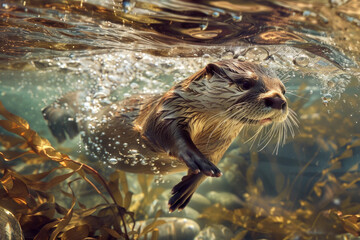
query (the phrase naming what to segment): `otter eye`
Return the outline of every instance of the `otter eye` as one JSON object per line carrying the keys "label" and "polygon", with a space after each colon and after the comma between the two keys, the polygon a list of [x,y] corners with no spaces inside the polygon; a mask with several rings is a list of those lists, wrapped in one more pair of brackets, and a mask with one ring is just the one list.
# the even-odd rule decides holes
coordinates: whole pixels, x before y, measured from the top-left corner
{"label": "otter eye", "polygon": [[244,90],[248,90],[252,87],[252,83],[248,81],[243,81],[243,82],[239,84],[241,89]]}

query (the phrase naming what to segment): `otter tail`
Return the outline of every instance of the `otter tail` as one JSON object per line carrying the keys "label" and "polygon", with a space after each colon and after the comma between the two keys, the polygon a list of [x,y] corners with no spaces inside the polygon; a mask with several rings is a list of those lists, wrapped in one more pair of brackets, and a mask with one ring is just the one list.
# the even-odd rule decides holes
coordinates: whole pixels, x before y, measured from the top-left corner
{"label": "otter tail", "polygon": [[73,92],[66,95],[52,104],[44,108],[42,112],[44,119],[47,120],[49,129],[50,129],[52,134],[57,140],[60,143],[66,140],[66,134],[71,139],[76,136],[79,132],[79,128],[76,117],[78,92]]}
{"label": "otter tail", "polygon": [[172,192],[172,196],[168,202],[169,206],[169,211],[172,212],[176,210],[177,209],[181,210],[185,208],[190,201],[191,198],[193,194],[196,190],[199,185],[205,180],[207,176],[201,173],[195,174],[189,173],[189,174],[183,177],[180,183],[179,183],[173,187]]}

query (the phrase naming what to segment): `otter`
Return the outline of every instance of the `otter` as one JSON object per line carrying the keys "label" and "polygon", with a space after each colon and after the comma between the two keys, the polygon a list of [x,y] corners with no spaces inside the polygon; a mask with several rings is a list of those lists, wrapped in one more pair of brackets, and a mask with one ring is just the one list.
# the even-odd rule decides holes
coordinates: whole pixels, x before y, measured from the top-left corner
{"label": "otter", "polygon": [[219,177],[223,175],[216,165],[221,159],[225,152],[244,126],[254,126],[258,128],[257,135],[264,126],[273,124],[265,138],[267,142],[277,131],[279,136],[278,143],[285,139],[284,133],[289,129],[293,132],[293,127],[296,123],[295,113],[289,108],[285,96],[285,86],[273,71],[255,63],[232,60],[226,60],[211,63],[190,77],[176,84],[169,90],[163,94],[155,95],[137,95],[112,104],[104,105],[90,97],[84,91],[71,92],[42,110],[43,114],[53,135],[61,142],[66,139],[66,134],[71,138],[82,132],[83,138],[90,152],[97,158],[109,160],[118,168],[122,170],[135,173],[156,174],[166,174],[188,170],[188,174],[172,189],[172,195],[169,201],[169,211],[181,210],[188,204],[193,194],[201,183],[208,177]]}

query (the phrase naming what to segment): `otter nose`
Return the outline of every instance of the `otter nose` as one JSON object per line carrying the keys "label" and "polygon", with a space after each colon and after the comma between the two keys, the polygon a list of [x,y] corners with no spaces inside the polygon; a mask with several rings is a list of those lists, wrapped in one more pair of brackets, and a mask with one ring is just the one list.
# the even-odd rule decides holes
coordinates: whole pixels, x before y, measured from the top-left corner
{"label": "otter nose", "polygon": [[286,101],[281,98],[282,97],[276,96],[274,97],[269,97],[264,99],[266,108],[267,107],[270,107],[274,109],[283,110],[286,108]]}

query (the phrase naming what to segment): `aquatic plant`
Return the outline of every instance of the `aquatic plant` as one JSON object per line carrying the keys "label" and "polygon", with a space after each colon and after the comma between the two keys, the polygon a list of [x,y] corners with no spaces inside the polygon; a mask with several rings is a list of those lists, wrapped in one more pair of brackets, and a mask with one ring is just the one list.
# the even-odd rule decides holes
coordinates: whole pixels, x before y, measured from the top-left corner
{"label": "aquatic plant", "polygon": [[[0,155],[6,161],[12,161],[16,159],[21,159],[27,164],[42,163],[48,161],[56,162],[58,166],[47,171],[25,175],[20,174],[5,164],[1,165],[2,173],[0,195],[0,206],[9,209],[19,220],[26,238],[43,239],[81,239],[89,237],[93,239],[137,239],[152,232],[152,239],[156,239],[158,235],[156,227],[166,222],[156,219],[142,229],[136,229],[134,213],[129,211],[132,195],[128,188],[125,173],[119,171],[113,172],[108,182],[94,169],[83,163],[73,160],[68,156],[59,152],[53,148],[48,140],[38,135],[25,120],[7,111],[0,101],[0,115],[6,119],[0,119],[1,127],[14,135],[0,135],[0,142],[5,150],[1,151]],[[102,197],[105,202],[88,208],[78,200],[72,186],[77,181],[85,181]],[[50,190],[63,182],[67,182],[68,190],[61,190],[62,194],[72,200],[69,208],[59,205],[59,201]],[[72,175],[78,175],[79,177],[71,180]],[[123,192],[118,188],[121,181]],[[111,201],[107,200],[106,194],[110,197]],[[102,192],[99,186],[104,189]]]}

